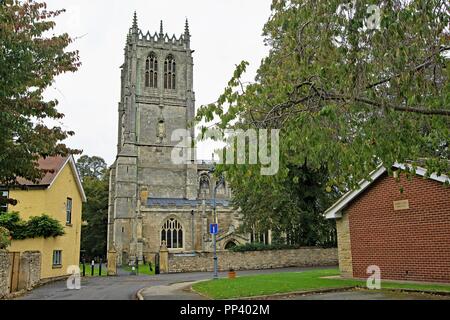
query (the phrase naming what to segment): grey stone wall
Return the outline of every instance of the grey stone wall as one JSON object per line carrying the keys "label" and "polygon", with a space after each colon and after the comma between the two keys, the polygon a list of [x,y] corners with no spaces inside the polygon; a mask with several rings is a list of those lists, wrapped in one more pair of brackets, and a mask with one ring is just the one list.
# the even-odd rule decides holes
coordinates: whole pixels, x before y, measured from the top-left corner
{"label": "grey stone wall", "polygon": [[[327,249],[305,247],[305,248],[286,250],[273,250],[244,252],[218,251],[218,263],[220,271],[228,271],[231,267],[235,270],[270,269],[272,268],[295,267],[318,266],[327,266],[338,265],[338,255],[336,247]],[[213,271],[213,253],[197,253],[194,255],[169,253],[169,272],[173,273],[180,272]]]}
{"label": "grey stone wall", "polygon": [[[20,254],[19,277],[19,283],[18,290],[30,290],[40,283],[41,265],[41,253],[37,251],[26,251]],[[4,251],[0,251],[0,299],[6,297],[10,294],[11,272],[11,253]]]}
{"label": "grey stone wall", "polygon": [[0,299],[8,294],[9,294],[10,286],[10,260],[9,253],[4,251],[0,251]]}
{"label": "grey stone wall", "polygon": [[40,280],[41,268],[41,253],[38,251],[26,251],[21,254],[20,261],[19,290],[30,290],[34,287],[39,284]]}

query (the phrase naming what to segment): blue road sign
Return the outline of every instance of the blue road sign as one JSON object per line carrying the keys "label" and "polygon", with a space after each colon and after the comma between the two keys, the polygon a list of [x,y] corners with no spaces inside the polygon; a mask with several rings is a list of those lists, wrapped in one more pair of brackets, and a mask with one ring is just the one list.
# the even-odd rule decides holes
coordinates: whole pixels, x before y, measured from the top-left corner
{"label": "blue road sign", "polygon": [[217,234],[218,232],[218,224],[216,223],[211,223],[210,226],[210,234]]}

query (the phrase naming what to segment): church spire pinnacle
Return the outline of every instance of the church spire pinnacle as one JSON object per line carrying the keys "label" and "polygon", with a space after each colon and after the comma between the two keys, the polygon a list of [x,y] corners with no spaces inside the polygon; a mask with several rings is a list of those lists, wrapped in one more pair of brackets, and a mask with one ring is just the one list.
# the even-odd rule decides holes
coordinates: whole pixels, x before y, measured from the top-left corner
{"label": "church spire pinnacle", "polygon": [[191,47],[190,46],[190,35],[188,19],[186,17],[185,25],[184,40],[187,48]]}
{"label": "church spire pinnacle", "polygon": [[188,20],[186,17],[185,26],[185,34],[186,36],[190,36],[189,25]]}
{"label": "church spire pinnacle", "polygon": [[133,20],[132,28],[136,30],[138,29],[138,26],[137,15],[136,11],[134,11]]}
{"label": "church spire pinnacle", "polygon": [[163,22],[161,19],[160,24],[160,36],[163,36],[164,35],[163,28]]}

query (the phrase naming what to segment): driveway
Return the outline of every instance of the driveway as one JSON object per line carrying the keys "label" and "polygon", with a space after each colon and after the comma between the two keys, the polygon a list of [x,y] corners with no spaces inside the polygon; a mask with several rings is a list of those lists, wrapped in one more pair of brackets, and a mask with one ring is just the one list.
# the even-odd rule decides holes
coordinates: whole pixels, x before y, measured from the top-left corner
{"label": "driveway", "polygon": [[[170,299],[197,299],[201,298],[195,294],[187,292],[184,289],[189,283],[212,278],[212,272],[164,274],[149,276],[144,275],[132,276],[122,272],[120,276],[114,277],[85,277],[81,279],[81,290],[71,290],[67,289],[65,281],[59,281],[36,288],[18,299],[37,300],[131,300],[136,299],[136,292],[144,288],[154,288],[147,291],[144,298],[153,300]],[[255,270],[249,271],[238,271],[238,275],[245,275],[260,274],[278,272],[298,272],[317,269],[320,268],[285,268],[283,269]],[[226,277],[228,273],[222,272],[218,277]],[[171,284],[179,284],[179,285],[169,288]]]}

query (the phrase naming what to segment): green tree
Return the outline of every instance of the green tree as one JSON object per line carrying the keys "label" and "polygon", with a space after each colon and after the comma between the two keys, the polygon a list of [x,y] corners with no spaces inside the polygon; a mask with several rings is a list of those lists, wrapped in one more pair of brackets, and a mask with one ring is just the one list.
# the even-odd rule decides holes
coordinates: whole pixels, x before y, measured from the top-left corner
{"label": "green tree", "polygon": [[[262,61],[255,83],[243,84],[240,77],[247,67],[246,61],[239,64],[226,89],[217,102],[200,108],[196,119],[210,121],[219,116],[218,128],[281,128],[280,140],[287,151],[285,165],[306,164],[315,171],[324,166],[329,170],[328,189],[334,186],[342,190],[353,187],[382,162],[389,170],[394,162],[407,162],[427,168],[431,172],[450,174],[448,154],[450,132],[449,57],[449,2],[444,0],[380,1],[356,1],[356,8],[342,7],[342,0],[273,0],[272,14],[264,29],[267,44],[271,47],[270,54]],[[369,5],[377,5],[380,10],[380,29],[367,28]]]}
{"label": "green tree", "polygon": [[[318,235],[328,229],[317,215],[339,194],[353,188],[381,163],[390,170],[392,163],[400,162],[423,166],[430,172],[450,174],[450,166],[448,154],[450,132],[449,75],[449,2],[444,0],[378,1],[364,0],[355,2],[357,7],[339,0],[272,0],[272,13],[263,31],[270,52],[260,65],[255,82],[245,83],[241,80],[248,64],[245,60],[239,64],[223,93],[216,102],[202,107],[198,110],[196,120],[206,123],[202,128],[203,134],[212,121],[217,121],[214,126],[218,130],[260,128],[280,130],[280,168],[276,176],[260,176],[259,165],[220,165],[218,171],[226,172],[227,180],[231,182],[236,205],[241,207],[244,218],[248,224],[259,224],[262,228],[285,227],[290,223],[295,224],[294,237],[301,237],[301,241],[319,240]],[[371,27],[373,8],[379,9],[380,19],[376,28]]]}
{"label": "green tree", "polygon": [[[88,170],[85,172],[89,173],[83,177],[83,187],[88,201],[83,205],[82,219],[88,224],[82,226],[81,241],[81,249],[87,259],[105,256],[107,243],[108,204],[109,190],[109,176],[108,172],[105,168],[101,176],[90,174],[94,171]],[[96,163],[106,163],[101,157],[88,157],[88,159],[96,159]],[[81,160],[83,166],[87,161],[82,157],[77,162],[78,168]]]}
{"label": "green tree", "polygon": [[106,170],[107,165],[104,159],[96,156],[90,157],[86,155],[82,155],[77,161],[77,168],[83,181],[85,177],[93,177],[99,179],[103,176]]}
{"label": "green tree", "polygon": [[44,172],[40,171],[36,166],[36,161],[41,157],[56,155],[65,155],[79,152],[68,148],[60,141],[75,133],[71,131],[66,131],[59,127],[49,127],[46,120],[60,120],[65,116],[57,110],[58,100],[46,101],[43,97],[44,91],[53,83],[56,76],[66,72],[75,72],[80,65],[78,51],[66,51],[67,47],[73,40],[66,34],[48,36],[56,23],[51,20],[61,14],[64,10],[52,11],[46,10],[46,4],[29,0],[22,1],[14,0],[4,0],[0,6],[0,160],[0,181],[4,184],[14,183],[18,176],[34,181],[40,178]]}

